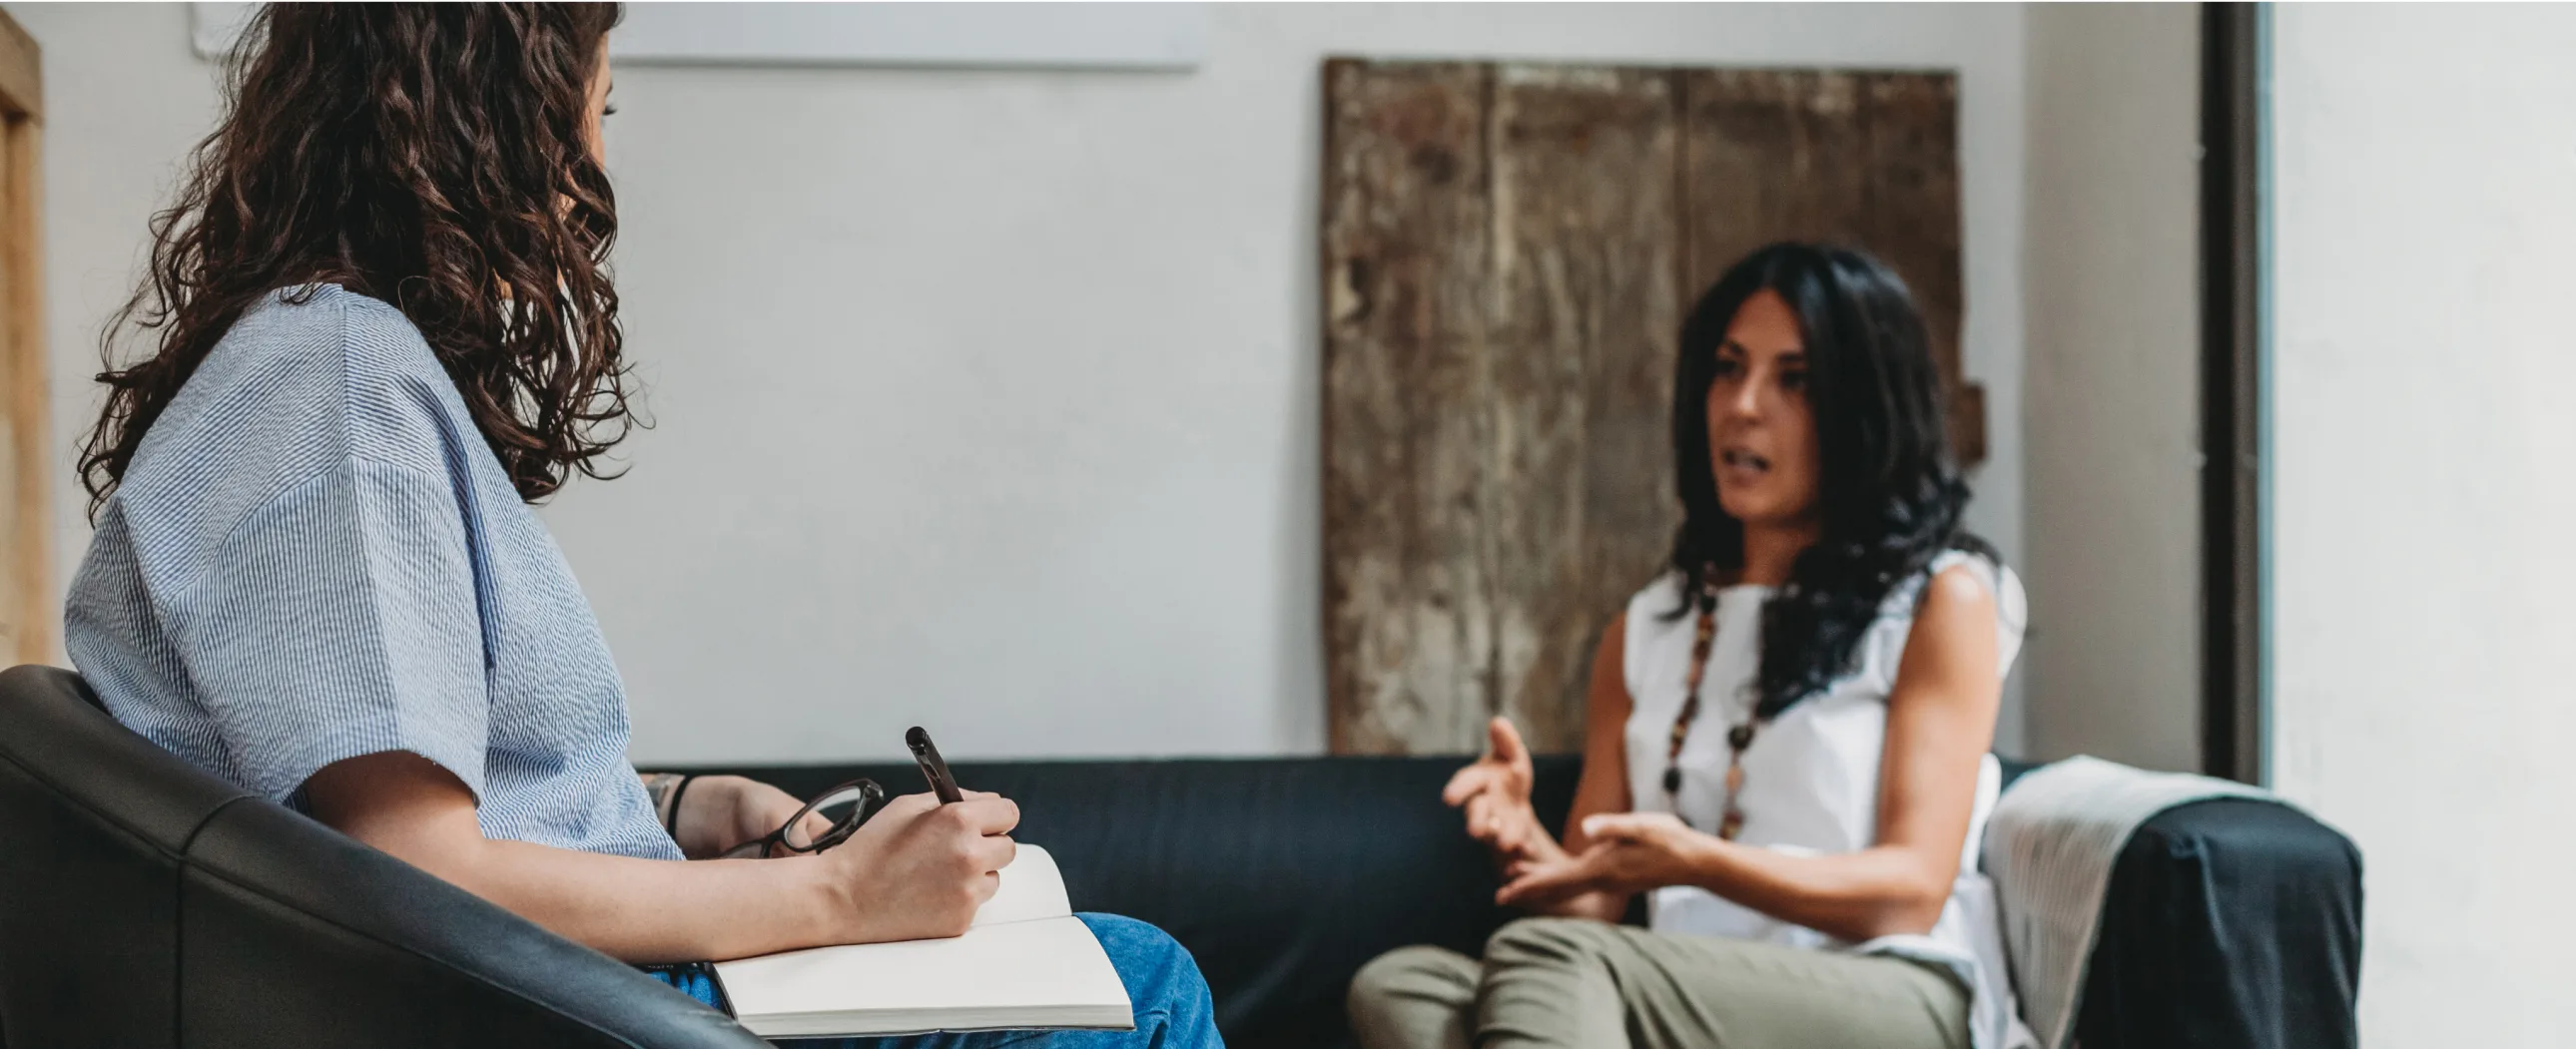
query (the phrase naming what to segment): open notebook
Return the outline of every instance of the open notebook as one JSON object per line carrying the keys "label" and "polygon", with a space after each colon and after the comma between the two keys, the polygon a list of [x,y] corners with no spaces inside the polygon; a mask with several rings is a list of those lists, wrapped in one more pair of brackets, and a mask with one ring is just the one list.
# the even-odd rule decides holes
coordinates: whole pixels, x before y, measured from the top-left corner
{"label": "open notebook", "polygon": [[1023,843],[1001,874],[996,894],[980,908],[968,932],[958,938],[816,948],[716,964],[716,976],[743,1026],[761,1037],[882,1035],[1021,1028],[1133,1029],[1131,1005],[1120,978],[1096,938],[1072,912],[1060,872],[1045,849]]}

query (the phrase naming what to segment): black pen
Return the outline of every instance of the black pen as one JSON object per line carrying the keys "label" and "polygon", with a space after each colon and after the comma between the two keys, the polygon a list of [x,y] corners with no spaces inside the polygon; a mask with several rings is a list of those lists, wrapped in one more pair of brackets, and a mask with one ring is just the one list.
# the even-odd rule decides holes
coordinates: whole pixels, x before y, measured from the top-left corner
{"label": "black pen", "polygon": [[962,800],[962,795],[949,769],[925,730],[915,725],[906,733],[906,741],[925,777],[942,804],[953,804]]}

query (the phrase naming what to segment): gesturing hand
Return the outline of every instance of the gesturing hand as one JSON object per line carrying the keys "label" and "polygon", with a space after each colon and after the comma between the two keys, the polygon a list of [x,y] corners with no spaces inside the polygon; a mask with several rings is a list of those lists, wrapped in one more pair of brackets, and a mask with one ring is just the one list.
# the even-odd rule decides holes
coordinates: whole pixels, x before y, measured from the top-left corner
{"label": "gesturing hand", "polygon": [[1443,799],[1450,807],[1463,807],[1469,835],[1488,846],[1502,865],[1559,857],[1564,854],[1541,825],[1530,803],[1534,771],[1527,748],[1508,718],[1496,717],[1489,723],[1490,749],[1481,759],[1457,772],[1444,789]]}
{"label": "gesturing hand", "polygon": [[1699,859],[1717,840],[1693,830],[1669,813],[1621,813],[1594,815],[1582,824],[1592,843],[1582,854],[1514,864],[1505,872],[1511,880],[1496,893],[1497,904],[1540,909],[1592,891],[1621,895],[1690,882]]}

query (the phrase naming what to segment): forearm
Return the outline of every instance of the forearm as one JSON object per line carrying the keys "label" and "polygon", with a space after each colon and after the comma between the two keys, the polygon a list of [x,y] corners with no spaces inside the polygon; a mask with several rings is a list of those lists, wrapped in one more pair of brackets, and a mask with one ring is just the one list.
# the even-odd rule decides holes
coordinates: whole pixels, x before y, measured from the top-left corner
{"label": "forearm", "polygon": [[[571,939],[631,962],[721,960],[812,946],[957,936],[967,930],[979,905],[990,898],[1015,847],[1006,834],[1018,822],[1017,806],[996,796],[977,794],[947,805],[926,794],[895,799],[839,846],[824,852],[776,859],[685,862],[603,855],[484,837],[472,793],[458,777],[415,753],[390,751],[337,761],[307,779],[305,790],[316,820]],[[749,807],[796,807],[792,799],[780,795]],[[737,812],[738,821],[767,822],[763,813]]]}
{"label": "forearm", "polygon": [[482,840],[478,847],[430,860],[427,871],[559,935],[624,961],[721,961],[828,943],[826,907],[812,858],[780,858],[776,861],[652,861],[501,840]]}
{"label": "forearm", "polygon": [[724,959],[834,942],[852,932],[852,896],[820,857],[754,861],[679,862],[606,855],[484,837],[471,794],[457,778],[415,754],[390,752],[333,763],[306,783],[315,819],[569,939],[632,962]]}
{"label": "forearm", "polygon": [[464,846],[396,854],[449,882],[560,935],[626,961],[638,963],[729,959],[830,943],[824,888],[812,858],[681,862],[603,855],[506,840],[479,839]]}
{"label": "forearm", "polygon": [[1887,935],[1928,932],[1937,920],[1949,894],[1951,874],[1935,869],[1914,850],[1885,846],[1835,855],[1800,855],[1703,837],[1690,860],[1692,883],[1724,898],[1776,918],[1855,942]]}

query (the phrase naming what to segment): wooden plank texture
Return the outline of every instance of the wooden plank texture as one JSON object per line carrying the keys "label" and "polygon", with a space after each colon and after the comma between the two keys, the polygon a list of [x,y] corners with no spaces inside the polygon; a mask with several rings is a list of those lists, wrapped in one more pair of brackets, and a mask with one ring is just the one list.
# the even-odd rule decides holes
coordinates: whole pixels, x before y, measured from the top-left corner
{"label": "wooden plank texture", "polygon": [[49,532],[46,375],[43,330],[40,224],[41,77],[36,44],[4,12],[0,12],[0,492],[7,500],[0,504],[0,662],[23,663],[59,661],[58,612],[51,599]]}
{"label": "wooden plank texture", "polygon": [[1956,81],[1948,77],[1881,73],[1863,79],[1870,140],[1871,195],[1858,240],[1905,278],[1929,328],[1933,354],[1951,397],[1949,420],[1953,449],[1963,463],[1981,463],[1986,455],[1982,389],[1964,383],[1961,339],[1964,294],[1961,265],[1961,192],[1956,155]]}
{"label": "wooden plank texture", "polygon": [[1963,295],[1960,264],[1960,196],[1956,150],[1956,81],[1945,74],[1695,69],[1683,74],[1686,111],[1682,173],[1688,243],[1683,284],[1693,295],[1713,282],[1730,263],[1763,244],[1790,239],[1834,242],[1866,249],[1905,278],[1925,316],[1936,360],[1952,397],[1951,434],[1962,463],[1975,464],[1985,457],[1982,391],[1964,384],[1960,347]]}
{"label": "wooden plank texture", "polygon": [[1483,451],[1491,440],[1482,408],[1490,200],[1482,136],[1490,71],[1475,65],[1417,65],[1386,69],[1339,61],[1326,68],[1328,111],[1323,219],[1326,352],[1325,530],[1331,544],[1325,605],[1333,749],[1346,753],[1401,752],[1414,740],[1455,740],[1493,710],[1486,554],[1477,515]]}
{"label": "wooden plank texture", "polygon": [[1868,135],[1862,124],[1857,74],[1753,70],[1692,70],[1683,74],[1686,117],[1681,173],[1687,246],[1683,284],[1694,296],[1714,282],[1730,264],[1762,245],[1781,240],[1861,241],[1868,194]]}
{"label": "wooden plank texture", "polygon": [[1945,376],[1957,378],[1959,297],[1955,84],[1948,75],[1756,70],[1697,70],[1336,60],[1327,64],[1322,226],[1325,326],[1325,614],[1331,743],[1337,753],[1463,753],[1481,748],[1486,717],[1510,713],[1542,752],[1579,749],[1590,660],[1601,628],[1660,567],[1680,518],[1669,475],[1668,427],[1674,347],[1681,311],[1727,265],[1762,243],[1793,238],[1858,244],[1896,266],[1923,300]]}
{"label": "wooden plank texture", "polygon": [[[1490,565],[1496,697],[1534,744],[1550,751],[1573,749],[1583,737],[1583,701],[1594,643],[1617,608],[1652,573],[1673,523],[1666,416],[1677,311],[1674,179],[1676,124],[1674,79],[1661,71],[1506,65],[1499,70],[1490,118],[1494,193],[1494,316],[1487,406],[1496,414],[1477,514]],[[1469,751],[1481,745],[1481,732],[1460,739],[1415,741],[1418,747]]]}
{"label": "wooden plank texture", "polygon": [[40,52],[37,43],[4,11],[0,11],[0,116],[41,118],[43,110]]}

